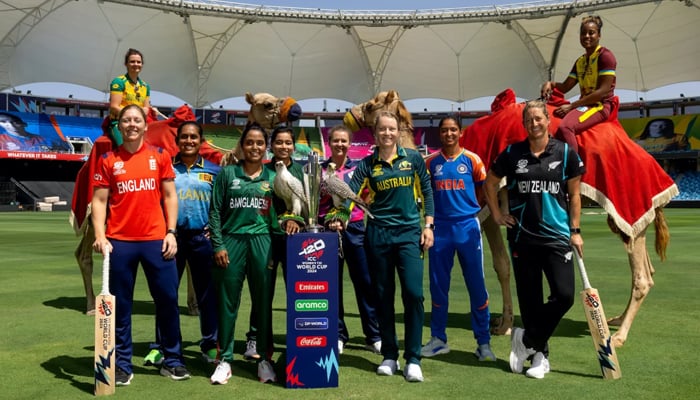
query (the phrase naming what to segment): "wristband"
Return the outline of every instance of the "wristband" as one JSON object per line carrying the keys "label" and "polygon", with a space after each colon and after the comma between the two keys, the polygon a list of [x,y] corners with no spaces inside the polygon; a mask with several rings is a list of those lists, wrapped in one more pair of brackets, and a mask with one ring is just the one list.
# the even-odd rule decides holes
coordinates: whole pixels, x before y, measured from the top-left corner
{"label": "wristband", "polygon": [[575,234],[581,234],[581,229],[577,227],[576,228],[572,227],[570,229],[570,233]]}
{"label": "wristband", "polygon": [[169,234],[174,234],[172,235],[177,236],[177,230],[175,229],[169,229],[166,231],[166,235]]}
{"label": "wristband", "polygon": [[435,224],[431,223],[426,223],[425,226],[425,228],[433,230],[435,229]]}

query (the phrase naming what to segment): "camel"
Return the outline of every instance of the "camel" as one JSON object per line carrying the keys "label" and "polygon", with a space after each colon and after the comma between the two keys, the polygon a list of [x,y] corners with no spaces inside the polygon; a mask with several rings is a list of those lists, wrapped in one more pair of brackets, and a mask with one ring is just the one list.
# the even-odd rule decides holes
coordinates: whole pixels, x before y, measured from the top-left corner
{"label": "camel", "polygon": [[[656,231],[655,248],[663,262],[670,236],[662,208],[679,192],[674,182],[648,153],[631,140],[617,120],[617,106],[608,121],[597,125],[577,136],[580,155],[587,169],[582,178],[581,193],[599,204],[608,214],[608,224],[613,232],[621,237],[628,257],[632,278],[631,294],[625,310],[619,315],[609,319],[608,324],[619,327],[610,340],[615,347],[621,347],[627,339],[632,323],[646,296],[654,284],[653,275],[655,271],[646,248],[646,232],[649,225],[653,222]],[[460,144],[478,154],[488,168],[497,155],[509,144],[526,139],[527,134],[521,122],[524,103],[515,104],[515,94],[509,88],[497,97],[492,107],[492,114],[478,119],[463,131]],[[482,225],[490,246],[504,298],[504,314],[498,328],[503,332],[512,328],[512,314],[506,314],[506,310],[512,310],[510,286],[503,284],[510,278],[507,253],[498,227],[489,216]],[[548,105],[550,116],[555,105],[566,101],[561,97],[554,97]],[[555,132],[560,120],[552,117],[549,132]]]}
{"label": "camel", "polygon": [[[72,201],[72,210],[69,220],[77,236],[81,236],[75,255],[83,280],[87,303],[86,314],[93,315],[95,307],[95,295],[92,281],[93,265],[92,259],[94,236],[89,220],[93,186],[91,180],[101,155],[112,150],[113,144],[107,131],[95,141],[90,156],[78,173]],[[251,94],[246,92],[246,98],[251,105],[249,113],[249,122],[257,122],[267,128],[272,128],[277,122],[290,122],[298,119],[301,114],[301,108],[292,97],[278,98],[267,93]],[[146,142],[164,149],[174,156],[179,152],[175,140],[177,128],[182,122],[196,120],[196,116],[189,106],[183,105],[174,112],[172,116],[164,120],[158,120],[153,116],[149,116]],[[229,151],[204,142],[200,150],[201,155],[214,163],[226,164]],[[197,305],[188,270],[188,311],[194,316],[197,312]]]}
{"label": "camel", "polygon": [[354,106],[344,115],[344,124],[354,132],[359,130],[364,127],[373,128],[377,117],[378,113],[382,111],[390,111],[397,115],[399,124],[400,135],[399,144],[403,147],[415,149],[416,146],[414,138],[412,116],[400,99],[397,91],[393,90],[379,92],[375,97],[363,103]]}

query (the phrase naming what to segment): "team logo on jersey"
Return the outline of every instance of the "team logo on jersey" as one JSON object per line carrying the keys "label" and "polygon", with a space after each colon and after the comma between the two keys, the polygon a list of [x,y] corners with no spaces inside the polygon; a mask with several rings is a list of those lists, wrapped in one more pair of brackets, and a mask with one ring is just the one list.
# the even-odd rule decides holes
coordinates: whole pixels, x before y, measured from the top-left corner
{"label": "team logo on jersey", "polygon": [[442,176],[443,174],[443,166],[442,164],[435,166],[434,176],[437,177]]}
{"label": "team logo on jersey", "polygon": [[383,175],[383,172],[382,167],[380,164],[377,164],[373,167],[372,176],[375,177]]}
{"label": "team logo on jersey", "polygon": [[234,190],[240,189],[241,188],[240,183],[240,179],[236,178],[232,180],[229,189]]}
{"label": "team logo on jersey", "polygon": [[157,163],[155,159],[156,158],[151,157],[148,161],[149,161],[149,169],[153,171],[157,170]]}
{"label": "team logo on jersey", "polygon": [[464,164],[459,164],[457,167],[457,172],[460,174],[464,174],[468,172],[468,167]]}
{"label": "team logo on jersey", "polygon": [[562,161],[555,161],[550,163],[549,163],[548,167],[548,171],[554,170],[558,168]]}
{"label": "team logo on jersey", "polygon": [[118,161],[114,163],[113,168],[113,175],[118,175],[125,174],[126,172],[126,170],[124,170],[124,162],[122,161]]}
{"label": "team logo on jersey", "polygon": [[528,172],[527,165],[528,165],[528,161],[526,159],[522,159],[517,162],[517,168],[515,172],[516,173],[520,174]]}
{"label": "team logo on jersey", "polygon": [[213,175],[208,173],[199,173],[198,176],[199,180],[203,182],[211,183],[213,180]]}
{"label": "team logo on jersey", "polygon": [[260,183],[260,189],[264,192],[269,192],[271,189],[270,184],[268,181],[264,181]]}
{"label": "team logo on jersey", "polygon": [[412,164],[408,161],[404,160],[399,163],[398,169],[402,171],[407,170],[411,170],[412,168]]}

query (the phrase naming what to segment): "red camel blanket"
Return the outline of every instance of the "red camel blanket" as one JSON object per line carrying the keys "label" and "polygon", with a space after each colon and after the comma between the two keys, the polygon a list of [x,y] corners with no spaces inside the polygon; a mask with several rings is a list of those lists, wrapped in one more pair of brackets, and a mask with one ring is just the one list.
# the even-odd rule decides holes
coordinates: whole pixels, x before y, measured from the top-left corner
{"label": "red camel blanket", "polygon": [[[635,237],[651,223],[655,216],[655,208],[665,206],[679,191],[673,180],[645,150],[631,140],[617,120],[617,109],[615,106],[610,119],[578,135],[579,152],[587,171],[582,178],[581,191],[583,195],[597,202],[613,219],[618,228],[630,237]],[[510,88],[497,97],[492,107],[493,113],[478,119],[463,131],[460,144],[464,147],[478,154],[488,169],[495,158],[509,144],[524,140],[528,135],[522,124],[522,111],[525,103],[515,103],[515,96]],[[556,104],[561,104],[564,97],[559,94],[548,105],[548,110],[551,116]],[[552,116],[549,129],[552,134],[556,131],[560,120]]]}
{"label": "red camel blanket", "polygon": [[[88,159],[79,171],[75,184],[72,201],[72,211],[69,220],[77,235],[84,233],[86,218],[90,212],[90,205],[94,187],[91,179],[97,169],[99,157],[107,152],[112,150],[113,144],[107,132],[109,126],[108,122],[102,126],[105,133],[95,141]],[[170,118],[158,121],[154,116],[149,115],[148,126],[145,137],[146,143],[163,148],[173,157],[179,152],[175,139],[178,126],[185,121],[194,121],[196,118],[191,108],[185,104],[176,110]],[[205,158],[217,164],[222,160],[223,153],[204,141],[200,149],[200,154]]]}

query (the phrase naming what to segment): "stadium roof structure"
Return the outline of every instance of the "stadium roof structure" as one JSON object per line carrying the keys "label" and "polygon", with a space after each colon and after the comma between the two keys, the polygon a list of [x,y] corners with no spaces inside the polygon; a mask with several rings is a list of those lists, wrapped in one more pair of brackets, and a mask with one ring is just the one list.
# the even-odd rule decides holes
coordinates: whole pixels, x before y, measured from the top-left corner
{"label": "stadium roof structure", "polygon": [[358,103],[369,99],[379,90],[396,89],[404,99],[435,98],[459,102],[495,94],[510,86],[520,97],[538,97],[540,84],[547,79],[563,80],[582,50],[578,37],[581,16],[598,13],[604,21],[601,44],[612,49],[618,60],[617,87],[643,92],[673,83],[700,81],[700,8],[698,0],[613,0],[541,1],[500,6],[404,11],[362,11],[259,6],[222,0],[7,0],[0,2],[0,90],[34,82],[62,82],[78,84],[106,92],[112,78],[124,72],[123,56],[130,46],[144,52],[145,64],[142,76],[155,90],[177,96],[197,108],[249,92],[268,92],[280,96],[289,95],[297,99],[328,98]]}

